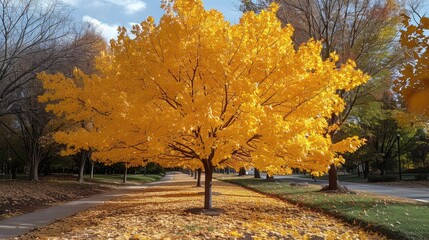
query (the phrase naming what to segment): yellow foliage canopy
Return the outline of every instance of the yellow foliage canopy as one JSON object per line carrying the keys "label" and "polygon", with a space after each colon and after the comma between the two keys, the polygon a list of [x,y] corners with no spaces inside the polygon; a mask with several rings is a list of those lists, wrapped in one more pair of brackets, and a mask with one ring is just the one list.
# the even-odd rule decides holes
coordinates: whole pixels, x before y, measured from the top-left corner
{"label": "yellow foliage canopy", "polygon": [[325,134],[328,127],[326,119],[344,109],[344,101],[335,93],[339,90],[349,90],[367,81],[369,77],[356,68],[355,63],[351,61],[338,67],[336,54],[332,53],[330,58],[324,61],[321,57],[321,43],[311,40],[295,50],[292,43],[293,26],[282,27],[275,14],[276,6],[259,14],[250,12],[243,15],[238,24],[231,24],[216,10],[205,10],[201,0],[175,0],[164,6],[166,12],[157,25],[151,17],[132,28],[131,32],[135,37],[131,38],[125,28],[121,28],[117,40],[111,41],[110,50],[97,58],[98,75],[86,75],[77,69],[72,79],[62,75],[41,73],[39,77],[48,91],[39,100],[50,103],[47,109],[72,121],[84,121],[91,124],[90,128],[81,127],[57,133],[56,140],[68,146],[64,154],[70,154],[81,148],[95,148],[94,156],[100,160],[129,158],[138,159],[147,158],[167,166],[203,167],[207,170],[222,166],[240,167],[249,165],[272,172],[289,171],[292,166],[319,172],[326,172],[330,164],[337,160],[337,152],[353,151],[361,143],[355,138],[342,144],[332,145],[330,137]]}
{"label": "yellow foliage canopy", "polygon": [[407,49],[410,60],[404,67],[401,72],[402,76],[396,81],[396,91],[401,93],[407,103],[407,107],[409,111],[415,114],[426,116],[429,116],[429,109],[428,105],[429,97],[429,38],[427,35],[429,28],[429,18],[425,17],[420,18],[420,22],[417,26],[410,24],[410,17],[403,15],[403,22],[405,29],[401,33],[401,45]]}

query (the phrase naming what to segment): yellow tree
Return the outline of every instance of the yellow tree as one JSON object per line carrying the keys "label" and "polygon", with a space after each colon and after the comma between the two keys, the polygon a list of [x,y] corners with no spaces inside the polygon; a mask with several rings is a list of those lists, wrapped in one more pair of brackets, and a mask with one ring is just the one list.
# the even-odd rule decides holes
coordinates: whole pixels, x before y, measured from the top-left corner
{"label": "yellow tree", "polygon": [[401,93],[405,100],[409,111],[418,115],[429,116],[429,109],[428,105],[429,95],[429,36],[427,35],[429,28],[429,18],[421,16],[419,24],[416,25],[410,24],[410,18],[404,15],[403,23],[405,27],[405,29],[401,31],[401,45],[408,50],[408,57],[410,58],[408,62],[401,71],[402,76],[396,81],[396,91]]}
{"label": "yellow tree", "polygon": [[290,172],[292,167],[310,170],[316,174],[326,172],[330,164],[341,162],[340,152],[355,150],[363,142],[354,137],[333,145],[327,133],[328,117],[343,110],[344,102],[336,93],[340,90],[349,90],[367,81],[369,77],[357,69],[353,61],[337,66],[338,56],[333,52],[326,61],[321,58],[322,43],[311,40],[295,50],[291,38],[294,29],[290,26],[282,27],[275,14],[276,6],[259,14],[250,12],[243,15],[238,24],[231,24],[216,10],[205,10],[201,0],[178,0],[166,2],[163,7],[166,12],[157,25],[151,17],[132,28],[133,39],[129,36],[125,28],[121,28],[117,40],[111,42],[110,51],[103,54],[97,61],[98,75],[87,75],[76,69],[74,78],[67,78],[60,74],[51,75],[42,73],[39,77],[48,91],[39,100],[51,102],[47,109],[72,121],[86,121],[92,126],[56,133],[56,140],[67,145],[64,154],[69,154],[81,148],[95,148],[95,158],[104,159],[125,156],[132,158],[147,158],[166,166],[203,167],[205,174],[205,192],[204,209],[212,209],[212,174],[215,167],[231,166],[237,168],[248,165],[252,165],[269,173]]}

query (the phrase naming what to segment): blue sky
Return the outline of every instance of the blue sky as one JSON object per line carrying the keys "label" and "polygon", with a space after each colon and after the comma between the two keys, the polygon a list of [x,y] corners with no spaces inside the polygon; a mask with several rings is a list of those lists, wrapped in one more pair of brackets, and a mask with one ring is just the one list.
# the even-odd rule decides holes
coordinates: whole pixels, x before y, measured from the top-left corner
{"label": "blue sky", "polygon": [[[60,0],[71,7],[72,11],[72,16],[78,21],[89,22],[96,25],[106,39],[110,39],[116,36],[118,26],[124,26],[129,29],[132,24],[139,23],[144,20],[149,16],[153,16],[157,21],[162,15],[164,11],[160,8],[161,0]],[[222,12],[226,19],[233,23],[237,23],[241,14],[237,9],[237,5],[239,4],[239,0],[203,0],[206,9],[216,9]]]}
{"label": "blue sky", "polygon": [[[144,20],[149,16],[153,16],[157,21],[162,15],[164,11],[160,8],[161,0],[60,0],[71,7],[72,11],[72,16],[78,21],[89,22],[97,26],[107,40],[114,38],[117,34],[117,26],[124,26],[129,29],[132,24],[139,23]],[[203,0],[206,9],[216,9],[222,12],[227,20],[233,23],[238,22],[241,12],[237,10],[240,0]],[[423,0],[423,5],[420,13],[429,15],[429,0]]]}

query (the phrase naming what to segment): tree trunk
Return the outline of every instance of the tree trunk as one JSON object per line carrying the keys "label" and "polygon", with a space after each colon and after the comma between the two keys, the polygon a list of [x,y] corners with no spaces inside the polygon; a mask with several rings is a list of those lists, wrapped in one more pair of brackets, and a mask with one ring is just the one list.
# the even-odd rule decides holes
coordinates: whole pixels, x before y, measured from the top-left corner
{"label": "tree trunk", "polygon": [[39,161],[33,158],[34,159],[31,159],[30,173],[29,180],[34,181],[39,181],[38,171]]}
{"label": "tree trunk", "polygon": [[239,176],[243,176],[246,175],[246,171],[245,168],[240,168],[239,172]]}
{"label": "tree trunk", "polygon": [[367,179],[369,175],[369,162],[367,161],[365,162],[364,163],[364,168],[363,172],[364,174],[364,178]]}
{"label": "tree trunk", "polygon": [[15,161],[13,160],[10,165],[11,180],[12,179],[16,179],[17,171],[17,165]]}
{"label": "tree trunk", "polygon": [[17,171],[17,167],[14,166],[11,170],[11,179],[16,179]]}
{"label": "tree trunk", "polygon": [[210,161],[208,161],[208,162],[204,164],[205,176],[205,192],[204,205],[204,209],[208,209],[208,210],[212,209],[212,185],[213,167]]}
{"label": "tree trunk", "polygon": [[144,170],[144,175],[146,175],[147,167],[145,165]]}
{"label": "tree trunk", "polygon": [[194,170],[195,174],[194,175],[194,179],[196,180],[198,176],[198,172],[197,171],[199,170],[195,169]]}
{"label": "tree trunk", "polygon": [[361,166],[359,163],[357,168],[358,174],[359,179],[361,176],[360,168]]}
{"label": "tree trunk", "polygon": [[126,163],[124,163],[124,172],[123,179],[123,183],[127,183],[127,172],[128,168]]}
{"label": "tree trunk", "polygon": [[84,182],[84,169],[87,156],[87,152],[85,150],[81,150],[81,156],[79,170],[77,181],[80,182]]}
{"label": "tree trunk", "polygon": [[339,183],[337,173],[337,169],[335,165],[333,164],[330,165],[329,174],[329,184],[328,189],[331,190],[338,190]]}
{"label": "tree trunk", "polygon": [[201,187],[201,174],[202,170],[200,167],[197,171],[197,174],[195,175],[198,175],[197,180],[197,187]]}
{"label": "tree trunk", "polygon": [[[43,168],[44,176],[49,176],[51,173],[50,164],[51,166],[50,162],[52,161],[48,160],[43,164]],[[42,172],[42,170],[39,171]]]}
{"label": "tree trunk", "polygon": [[91,166],[90,179],[93,179],[94,173],[93,175],[94,171],[94,161],[91,161]]}
{"label": "tree trunk", "polygon": [[227,167],[227,174],[230,174],[230,169],[231,168]]}
{"label": "tree trunk", "polygon": [[254,178],[261,178],[260,174],[259,169],[255,168],[254,171]]}
{"label": "tree trunk", "polygon": [[190,170],[190,176],[193,177],[194,177],[194,171],[192,170]]}
{"label": "tree trunk", "polygon": [[268,173],[267,172],[266,179],[268,181],[270,181],[274,179],[274,176],[272,176]]}

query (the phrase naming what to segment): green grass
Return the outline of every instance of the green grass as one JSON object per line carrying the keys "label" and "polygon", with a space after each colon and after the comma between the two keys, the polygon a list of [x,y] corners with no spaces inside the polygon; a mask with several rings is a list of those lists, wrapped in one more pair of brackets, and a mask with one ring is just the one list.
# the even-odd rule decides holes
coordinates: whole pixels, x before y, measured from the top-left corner
{"label": "green grass", "polygon": [[[130,184],[140,184],[157,181],[161,179],[164,175],[165,174],[145,174],[147,175],[139,174],[129,174],[127,177],[127,183]],[[89,179],[89,175],[85,175],[85,180],[88,181],[95,182],[99,182],[113,184],[122,184],[123,180],[123,175],[121,174],[95,174],[93,179]]]}
{"label": "green grass", "polygon": [[242,179],[235,178],[222,180],[241,185],[265,193],[277,196],[290,202],[311,208],[315,210],[319,210],[343,219],[351,223],[358,223],[364,227],[386,234],[389,238],[396,239],[429,239],[429,204],[396,199],[388,197],[378,196],[363,193],[353,194],[346,194],[328,193],[320,192],[320,186],[312,185],[306,187],[300,186],[290,186],[288,181],[283,181],[269,182],[259,179]]}

